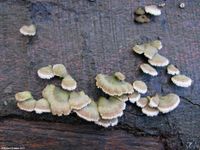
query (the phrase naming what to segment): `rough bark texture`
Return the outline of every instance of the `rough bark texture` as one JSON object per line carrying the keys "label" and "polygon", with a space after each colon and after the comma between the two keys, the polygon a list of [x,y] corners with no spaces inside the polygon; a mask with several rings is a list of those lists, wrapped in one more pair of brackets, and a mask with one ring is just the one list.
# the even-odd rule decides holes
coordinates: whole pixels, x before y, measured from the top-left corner
{"label": "rough bark texture", "polygon": [[[199,149],[200,147],[200,71],[200,5],[199,0],[186,1],[186,5],[185,9],[180,9],[176,0],[166,1],[166,7],[163,8],[161,16],[157,17],[150,23],[142,25],[138,25],[133,22],[133,10],[139,6],[158,3],[162,1],[142,0],[96,0],[96,2],[90,2],[86,0],[13,0],[0,0],[0,111],[0,147],[24,147],[27,149],[149,149]],[[148,84],[149,90],[148,94],[153,94],[156,92],[163,94],[174,92],[181,96],[181,102],[178,108],[174,111],[165,115],[160,114],[158,117],[149,118],[142,114],[140,109],[133,104],[127,103],[127,108],[123,117],[120,118],[120,122],[118,126],[111,128],[105,129],[83,120],[73,114],[66,117],[58,117],[47,114],[38,115],[21,111],[16,107],[16,103],[14,99],[14,94],[19,91],[30,90],[36,98],[41,98],[41,91],[47,83],[61,83],[58,79],[47,81],[38,78],[36,72],[40,67],[56,63],[62,63],[66,65],[68,70],[78,82],[78,89],[84,89],[89,96],[96,98],[103,93],[95,87],[95,75],[99,73],[112,73],[116,71],[120,71],[126,74],[127,80],[131,82],[136,79],[144,80]],[[178,66],[183,74],[190,76],[194,80],[194,84],[188,89],[175,87],[170,81],[170,76],[166,75],[166,69],[159,69],[159,76],[152,78],[141,73],[139,69],[139,65],[146,60],[133,54],[131,49],[134,44],[152,40],[158,38],[162,40],[164,48],[159,52],[168,57],[172,63]],[[22,25],[33,23],[37,25],[37,35],[33,37],[25,37],[19,33],[19,29]]]}

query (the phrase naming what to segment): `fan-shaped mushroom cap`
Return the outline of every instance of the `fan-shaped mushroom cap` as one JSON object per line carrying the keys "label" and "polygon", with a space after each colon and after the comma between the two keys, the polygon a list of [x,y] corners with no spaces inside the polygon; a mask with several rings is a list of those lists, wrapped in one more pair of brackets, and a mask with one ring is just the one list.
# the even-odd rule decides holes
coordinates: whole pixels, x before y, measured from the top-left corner
{"label": "fan-shaped mushroom cap", "polygon": [[147,23],[151,21],[149,17],[146,15],[139,15],[141,16],[137,16],[133,19],[138,23]]}
{"label": "fan-shaped mushroom cap", "polygon": [[157,76],[158,74],[158,73],[155,68],[154,68],[148,64],[144,63],[140,65],[140,67],[143,72],[152,76]]}
{"label": "fan-shaped mushroom cap", "polygon": [[56,64],[54,65],[53,66],[53,71],[54,75],[60,77],[64,78],[68,73],[65,66],[62,64]]}
{"label": "fan-shaped mushroom cap", "polygon": [[149,106],[152,107],[158,107],[159,103],[160,100],[158,95],[157,94],[154,96],[149,98]]}
{"label": "fan-shaped mushroom cap", "polygon": [[150,41],[150,45],[158,49],[158,50],[162,49],[163,45],[162,47],[162,44],[160,40],[155,40],[151,42]]}
{"label": "fan-shaped mushroom cap", "polygon": [[23,101],[30,99],[32,99],[33,98],[31,92],[29,91],[22,91],[24,92],[19,92],[15,94],[15,97],[16,101],[20,102]]}
{"label": "fan-shaped mushroom cap", "polygon": [[70,91],[75,90],[77,86],[77,82],[69,75],[66,75],[62,81],[61,85],[63,89]]}
{"label": "fan-shaped mushroom cap", "polygon": [[178,68],[172,64],[171,64],[167,66],[167,73],[171,75],[175,75],[180,74],[180,72]]}
{"label": "fan-shaped mushroom cap", "polygon": [[161,96],[159,97],[160,99],[158,107],[159,111],[161,111],[163,113],[167,113],[173,110],[179,105],[180,101],[180,99],[178,95],[171,93],[165,96]]}
{"label": "fan-shaped mushroom cap", "polygon": [[106,94],[113,96],[120,96],[124,94],[128,94],[133,92],[133,88],[131,84],[127,82],[118,80],[115,76],[110,76],[102,74],[98,74],[96,77],[96,85],[97,87],[102,89]]}
{"label": "fan-shaped mushroom cap", "polygon": [[69,103],[71,108],[74,109],[79,109],[77,110],[81,109],[86,106],[90,103],[91,103],[92,100],[90,99],[88,95],[87,95],[82,91],[80,92],[74,92],[70,93]]}
{"label": "fan-shaped mushroom cap", "polygon": [[147,84],[146,86],[145,82],[137,80],[138,81],[134,81],[133,84],[133,88],[138,92],[142,94],[145,94],[147,91]]}
{"label": "fan-shaped mushroom cap", "polygon": [[20,33],[26,36],[26,35],[30,36],[34,36],[36,33],[36,26],[32,24],[32,25],[27,26],[27,25],[22,26],[20,29]]}
{"label": "fan-shaped mushroom cap", "polygon": [[149,63],[153,66],[163,67],[168,65],[169,64],[169,60],[165,57],[157,53],[158,54],[154,54],[156,55],[151,59],[148,60]]}
{"label": "fan-shaped mushroom cap", "polygon": [[136,45],[133,47],[133,51],[138,54],[143,54],[145,50],[145,48],[144,44],[140,45]]}
{"label": "fan-shaped mushroom cap", "polygon": [[106,128],[110,126],[114,126],[118,124],[118,118],[114,118],[112,119],[100,119],[94,123],[101,126],[102,126]]}
{"label": "fan-shaped mushroom cap", "polygon": [[100,114],[103,119],[111,119],[122,116],[123,114],[123,110],[124,110],[126,106],[125,102],[123,102],[114,97],[110,97],[109,99],[103,98],[105,97],[100,97],[98,101],[98,109]]}
{"label": "fan-shaped mushroom cap", "polygon": [[116,98],[123,102],[125,102],[129,100],[128,96],[129,95],[125,94],[120,96],[115,96]]}
{"label": "fan-shaped mushroom cap", "polygon": [[144,97],[140,98],[137,102],[136,100],[136,105],[139,107],[143,108],[147,105],[149,101],[146,97]]}
{"label": "fan-shaped mushroom cap", "polygon": [[145,6],[145,12],[155,16],[157,16],[161,15],[161,10],[155,5],[147,5],[149,6]]}
{"label": "fan-shaped mushroom cap", "polygon": [[34,109],[36,113],[40,114],[46,112],[51,112],[50,108],[50,104],[49,103],[46,99],[42,98],[43,99],[38,99],[40,100],[36,101],[35,108]]}
{"label": "fan-shaped mushroom cap", "polygon": [[93,99],[90,104],[89,104],[85,107],[79,110],[74,110],[78,116],[88,121],[98,121],[100,118],[98,110],[97,105]]}
{"label": "fan-shaped mushroom cap", "polygon": [[187,87],[191,86],[192,82],[192,81],[193,80],[188,77],[184,75],[176,75],[171,78],[171,79],[174,84],[181,87]]}
{"label": "fan-shaped mushroom cap", "polygon": [[69,92],[65,91],[60,88],[56,87],[57,86],[50,84],[52,85],[47,85],[43,91],[42,94],[45,99],[49,102],[52,114],[55,115],[61,116],[64,115],[69,115],[71,111],[71,109],[69,103]]}
{"label": "fan-shaped mushroom cap", "polygon": [[147,44],[145,44],[145,49],[144,54],[147,58],[152,59],[158,52],[157,48],[156,48],[150,45],[152,44],[149,43]]}
{"label": "fan-shaped mushroom cap", "polygon": [[144,15],[145,13],[145,11],[143,7],[139,7],[135,10],[135,14],[138,15]]}
{"label": "fan-shaped mushroom cap", "polygon": [[125,75],[120,72],[117,72],[114,74],[117,79],[123,81],[125,80]]}
{"label": "fan-shaped mushroom cap", "polygon": [[131,94],[127,97],[129,97],[129,101],[132,103],[134,103],[139,100],[141,96],[138,92],[135,92]]}
{"label": "fan-shaped mushroom cap", "polygon": [[17,105],[19,108],[19,109],[30,112],[33,111],[34,111],[35,106],[36,102],[36,100],[32,99],[27,99],[29,100],[22,101],[17,103]]}
{"label": "fan-shaped mushroom cap", "polygon": [[43,79],[50,79],[54,77],[54,75],[53,70],[51,65],[48,66],[40,68],[37,72],[38,76]]}
{"label": "fan-shaped mushroom cap", "polygon": [[157,116],[159,112],[160,111],[156,108],[151,108],[151,107],[147,105],[147,107],[146,105],[143,109],[142,107],[142,112],[148,116],[152,116],[150,117]]}

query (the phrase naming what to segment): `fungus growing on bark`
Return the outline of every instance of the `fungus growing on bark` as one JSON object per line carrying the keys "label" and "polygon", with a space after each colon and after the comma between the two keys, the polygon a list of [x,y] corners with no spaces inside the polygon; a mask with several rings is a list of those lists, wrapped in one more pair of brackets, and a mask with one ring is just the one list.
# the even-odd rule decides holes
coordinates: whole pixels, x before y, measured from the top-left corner
{"label": "fungus growing on bark", "polygon": [[149,98],[144,97],[140,98],[137,102],[136,100],[136,105],[139,107],[143,108],[147,105],[149,101],[148,99]]}
{"label": "fungus growing on bark", "polygon": [[135,20],[137,23],[142,23],[140,24],[145,23],[151,22],[150,21],[150,19],[145,15],[139,15],[141,16],[137,16],[136,15]]}
{"label": "fungus growing on bark", "polygon": [[149,44],[159,50],[162,49],[163,45],[162,47],[162,42],[159,40],[155,40],[149,43]]}
{"label": "fungus growing on bark", "polygon": [[150,59],[152,59],[158,52],[157,48],[156,48],[150,45],[152,44],[149,43],[144,45],[146,46],[145,47],[144,56]]}
{"label": "fungus growing on bark", "polygon": [[139,7],[135,10],[135,14],[138,15],[144,15],[145,13],[145,11],[143,7]]}
{"label": "fungus growing on bark", "polygon": [[159,114],[159,110],[157,108],[153,108],[147,105],[147,107],[146,105],[143,109],[142,107],[142,112],[148,116],[153,117],[153,116],[157,116]]}
{"label": "fungus growing on bark", "polygon": [[15,94],[15,97],[16,101],[20,102],[23,101],[30,99],[34,98],[33,97],[30,91],[22,91],[24,92],[19,92]]}
{"label": "fungus growing on bark", "polygon": [[169,64],[169,60],[165,57],[157,53],[158,54],[154,54],[156,55],[151,59],[148,60],[149,63],[153,66],[163,67],[168,65]]}
{"label": "fungus growing on bark", "polygon": [[115,72],[114,74],[117,79],[121,81],[124,81],[125,79],[125,75],[120,72]]}
{"label": "fungus growing on bark", "polygon": [[141,96],[138,92],[134,92],[134,93],[128,95],[129,101],[132,103],[134,103],[139,100]]}
{"label": "fungus growing on bark", "polygon": [[145,82],[137,80],[133,82],[133,88],[138,92],[142,94],[145,94],[147,91],[147,84],[146,86]]}
{"label": "fungus growing on bark", "polygon": [[34,111],[35,106],[36,102],[36,100],[32,99],[27,99],[29,100],[22,101],[17,103],[18,108],[22,110],[30,112]]}
{"label": "fungus growing on bark", "polygon": [[133,51],[138,54],[143,54],[145,51],[145,45],[143,44],[139,45],[135,45],[133,48]]}
{"label": "fungus growing on bark", "polygon": [[140,65],[140,67],[143,72],[152,76],[157,76],[158,74],[158,73],[155,68],[154,68],[148,64],[144,63]]}
{"label": "fungus growing on bark", "polygon": [[34,36],[36,33],[36,26],[32,24],[30,25],[27,26],[27,25],[22,26],[20,29],[20,33],[26,36]]}
{"label": "fungus growing on bark", "polygon": [[59,77],[64,78],[67,74],[68,76],[68,73],[65,66],[62,64],[56,64],[54,65],[53,66],[53,71],[54,75]]}
{"label": "fungus growing on bark", "polygon": [[74,92],[70,93],[69,103],[71,108],[73,109],[77,109],[77,110],[81,109],[91,103],[92,100],[90,99],[88,95],[87,95],[82,91],[80,92]]}
{"label": "fungus growing on bark", "polygon": [[111,76],[103,74],[98,74],[96,77],[96,85],[97,87],[102,89],[106,94],[113,96],[120,96],[124,94],[129,94],[133,92],[133,88],[131,84],[127,82],[123,81],[122,81],[118,79],[113,75]]}
{"label": "fungus growing on bark", "polygon": [[54,77],[53,69],[51,65],[48,65],[48,66],[40,68],[37,72],[38,76],[43,79],[50,79]]}
{"label": "fungus growing on bark", "polygon": [[62,88],[69,91],[75,90],[77,86],[77,82],[69,75],[68,75],[66,76],[65,76],[61,83]]}
{"label": "fungus growing on bark", "polygon": [[158,107],[160,99],[159,98],[158,94],[156,94],[156,95],[149,98],[149,106],[152,107]]}
{"label": "fungus growing on bark", "polygon": [[123,102],[125,102],[129,100],[129,98],[127,94],[126,94],[119,96],[115,96],[116,98]]}
{"label": "fungus growing on bark", "polygon": [[145,12],[155,16],[157,16],[161,15],[161,10],[155,5],[150,5],[143,7],[145,8]]}
{"label": "fungus growing on bark", "polygon": [[36,113],[41,114],[42,113],[51,112],[50,108],[50,104],[49,103],[45,98],[43,98],[39,99],[37,102],[36,100],[35,108],[34,109]]}
{"label": "fungus growing on bark", "polygon": [[172,64],[171,64],[167,66],[167,73],[171,75],[175,75],[180,74],[180,72],[178,68]]}
{"label": "fungus growing on bark", "polygon": [[100,119],[97,121],[95,121],[95,125],[96,124],[100,126],[102,126],[106,128],[110,126],[114,126],[118,124],[118,118],[114,118],[112,119]]}
{"label": "fungus growing on bark", "polygon": [[172,77],[171,78],[172,82],[176,85],[182,87],[187,87],[191,86],[192,82],[192,81],[193,80],[188,77],[184,75],[176,75]]}
{"label": "fungus growing on bark", "polygon": [[109,97],[111,98],[107,99],[104,97],[100,97],[98,101],[98,108],[100,115],[102,118],[103,119],[111,119],[119,117],[123,115],[123,110],[124,110],[126,106],[125,102],[123,102],[114,97]]}

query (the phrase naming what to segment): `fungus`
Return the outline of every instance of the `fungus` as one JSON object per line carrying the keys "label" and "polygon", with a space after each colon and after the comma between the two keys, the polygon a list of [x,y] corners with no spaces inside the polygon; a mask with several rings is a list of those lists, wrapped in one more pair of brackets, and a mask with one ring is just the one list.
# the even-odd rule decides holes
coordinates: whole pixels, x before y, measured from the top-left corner
{"label": "fungus", "polygon": [[133,88],[131,84],[127,82],[123,81],[121,81],[114,76],[115,75],[111,76],[103,74],[98,74],[95,79],[96,79],[96,85],[97,87],[102,89],[106,94],[113,96],[120,96],[124,94],[129,94],[133,92]]}
{"label": "fungus", "polygon": [[146,57],[150,59],[152,59],[158,52],[157,48],[154,47],[149,44],[145,44],[145,49],[144,53],[145,57]]}
{"label": "fungus", "polygon": [[36,26],[32,24],[32,25],[27,26],[27,25],[22,26],[20,29],[20,33],[26,36],[34,36],[36,33]]}
{"label": "fungus", "polygon": [[75,113],[80,117],[88,121],[98,121],[100,118],[98,110],[97,105],[93,99],[90,104],[89,104],[85,107],[79,110],[74,110]]}
{"label": "fungus", "polygon": [[146,105],[143,109],[142,107],[142,112],[148,116],[153,117],[153,116],[157,116],[159,114],[159,110],[156,108],[151,108],[151,107],[147,105],[147,107]]}
{"label": "fungus", "polygon": [[63,89],[71,91],[75,89],[76,89],[77,85],[77,82],[71,77],[73,76],[67,75],[66,75],[62,81],[61,85]]}
{"label": "fungus", "polygon": [[54,65],[53,66],[53,71],[54,75],[59,77],[64,78],[68,73],[64,65],[62,64],[56,64]]}
{"label": "fungus", "polygon": [[20,102],[23,101],[30,99],[32,99],[33,98],[31,92],[29,91],[22,91],[24,92],[19,92],[15,94],[15,97],[16,101]]}
{"label": "fungus", "polygon": [[157,53],[158,54],[154,54],[156,55],[151,59],[148,60],[149,63],[153,66],[163,67],[168,65],[169,64],[169,60],[165,57]]}
{"label": "fungus", "polygon": [[29,100],[22,101],[17,103],[17,105],[19,108],[19,109],[30,112],[34,111],[35,106],[36,102],[36,100],[32,99],[27,99]]}
{"label": "fungus", "polygon": [[116,98],[123,102],[125,102],[129,100],[129,98],[127,94],[126,94],[119,96],[115,96]]}
{"label": "fungus", "polygon": [[109,97],[111,98],[107,99],[104,97],[100,97],[98,101],[98,108],[100,115],[103,119],[111,119],[122,116],[123,114],[123,110],[124,110],[126,106],[125,102],[123,102],[114,97]]}
{"label": "fungus", "polygon": [[42,93],[43,97],[49,102],[52,114],[55,115],[61,116],[64,115],[69,115],[71,111],[71,109],[69,103],[69,92],[65,91],[60,88],[55,86],[56,85],[50,84],[52,85],[47,85],[44,89]]}
{"label": "fungus", "polygon": [[139,23],[146,23],[150,22],[150,19],[145,15],[139,15],[141,16],[136,16],[135,19],[136,22]]}
{"label": "fungus", "polygon": [[167,113],[173,110],[179,105],[180,101],[180,99],[178,95],[171,93],[165,96],[160,96],[159,99],[160,99],[158,107],[159,111],[161,111],[163,113]]}
{"label": "fungus", "polygon": [[117,79],[121,81],[124,81],[125,79],[125,75],[120,72],[115,72],[114,74]]}
{"label": "fungus", "polygon": [[180,74],[180,72],[178,68],[172,64],[171,64],[167,66],[167,73],[171,75],[175,75]]}
{"label": "fungus", "polygon": [[145,12],[144,8],[140,7],[139,7],[135,10],[135,14],[138,15],[144,15],[145,13]]}
{"label": "fungus", "polygon": [[149,6],[145,6],[145,12],[155,16],[157,16],[161,15],[161,10],[155,5],[147,5]]}
{"label": "fungus", "polygon": [[133,84],[133,88],[138,92],[142,94],[145,94],[147,91],[147,84],[146,86],[145,82],[137,80],[138,81],[134,81]]}
{"label": "fungus", "polygon": [[152,76],[157,76],[158,74],[158,73],[155,68],[154,68],[148,64],[144,63],[140,65],[140,67],[143,72]]}
{"label": "fungus", "polygon": [[130,102],[133,103],[134,103],[139,100],[141,96],[138,92],[135,92],[131,94],[128,96]]}
{"label": "fungus", "polygon": [[139,107],[143,108],[147,105],[149,101],[146,97],[144,97],[140,98],[137,102],[136,100],[136,105]]}
{"label": "fungus", "polygon": [[142,45],[136,45],[133,47],[133,51],[138,54],[143,54],[145,50],[145,48],[144,44],[140,44]]}
{"label": "fungus", "polygon": [[114,118],[112,119],[100,119],[97,121],[95,121],[95,124],[102,126],[106,128],[110,126],[114,126],[118,124],[118,118]]}
{"label": "fungus", "polygon": [[51,112],[49,103],[46,99],[42,98],[40,99],[37,101],[36,100],[35,108],[34,109],[37,114],[39,114],[47,112]]}
{"label": "fungus", "polygon": [[79,109],[77,110],[81,109],[86,106],[90,103],[91,103],[92,100],[90,99],[88,95],[87,95],[82,91],[80,92],[74,92],[70,93],[69,103],[71,108],[74,109]]}
{"label": "fungus", "polygon": [[158,94],[157,94],[154,96],[149,98],[149,106],[152,107],[158,107],[160,99],[159,98]]}
{"label": "fungus", "polygon": [[174,84],[181,87],[187,87],[191,86],[192,82],[192,81],[193,80],[188,77],[184,75],[176,75],[171,78],[171,79]]}
{"label": "fungus", "polygon": [[54,77],[53,69],[51,65],[48,65],[48,66],[40,68],[37,72],[38,76],[43,79],[50,79]]}
{"label": "fungus", "polygon": [[162,44],[160,40],[155,40],[149,43],[149,44],[159,50],[162,49],[163,45],[162,47]]}

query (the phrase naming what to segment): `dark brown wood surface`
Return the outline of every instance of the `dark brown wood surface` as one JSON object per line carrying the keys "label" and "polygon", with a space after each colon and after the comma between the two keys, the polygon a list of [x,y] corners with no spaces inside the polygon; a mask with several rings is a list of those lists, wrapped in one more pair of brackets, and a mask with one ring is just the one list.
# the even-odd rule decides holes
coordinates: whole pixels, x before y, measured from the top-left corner
{"label": "dark brown wood surface", "polygon": [[[90,2],[86,0],[0,0],[0,111],[0,149],[8,147],[19,147],[27,149],[90,149],[129,149],[200,149],[200,143],[200,34],[200,4],[199,0],[185,0],[186,8],[181,10],[178,6],[180,1],[172,0],[166,1],[166,6],[162,10],[162,15],[154,18],[152,22],[144,25],[138,25],[133,22],[133,10],[139,6],[143,6],[147,4],[157,4],[164,1],[140,0],[96,0],[96,2]],[[40,67],[57,63],[63,63],[78,82],[78,90],[85,90],[87,94],[95,99],[103,93],[95,87],[95,75],[99,73],[112,73],[116,71],[121,71],[127,76],[127,80],[131,82],[137,79],[145,80],[149,88],[148,94],[176,92],[181,98],[181,102],[178,108],[174,111],[165,115],[161,114],[157,117],[147,117],[141,113],[141,110],[133,104],[127,103],[127,108],[118,126],[106,129],[87,122],[79,118],[75,114],[65,117],[58,117],[47,114],[38,115],[34,113],[29,113],[21,111],[16,107],[16,103],[14,99],[14,94],[19,91],[30,90],[33,94],[35,98],[41,98],[41,90],[49,83],[61,83],[58,79],[47,81],[38,78],[36,72]],[[160,53],[168,57],[173,64],[176,64],[183,74],[190,76],[194,81],[193,85],[189,88],[179,88],[173,85],[170,81],[170,76],[166,75],[166,69],[159,69],[159,76],[153,78],[143,74],[139,69],[139,65],[147,60],[132,53],[131,49],[134,44],[160,38],[164,46]],[[37,27],[37,34],[33,37],[25,37],[18,32],[21,25],[35,23]]]}

